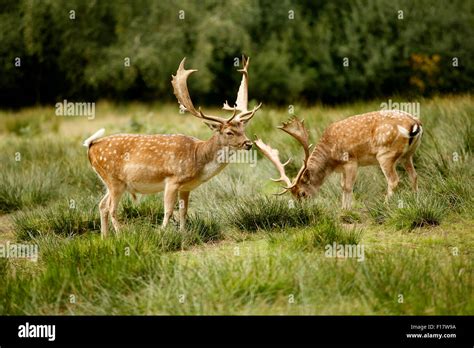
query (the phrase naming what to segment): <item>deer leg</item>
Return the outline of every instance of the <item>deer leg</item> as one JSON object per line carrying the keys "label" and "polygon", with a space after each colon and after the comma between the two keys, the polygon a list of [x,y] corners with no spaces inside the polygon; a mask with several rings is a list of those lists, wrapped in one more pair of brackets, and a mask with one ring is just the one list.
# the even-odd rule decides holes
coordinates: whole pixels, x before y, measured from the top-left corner
{"label": "deer leg", "polygon": [[413,190],[416,192],[418,191],[417,176],[413,163],[413,158],[410,156],[409,158],[405,160],[404,165],[404,167],[407,172],[412,185]]}
{"label": "deer leg", "polygon": [[164,217],[162,225],[163,228],[167,226],[169,220],[173,214],[174,207],[176,203],[176,200],[178,192],[178,186],[174,184],[170,183],[167,183],[165,187],[164,194],[164,211],[165,209]]}
{"label": "deer leg", "polygon": [[102,199],[99,204],[99,208],[101,224],[101,234],[102,238],[106,238],[107,236],[108,229],[109,215],[109,200],[110,194],[108,190],[107,192]]}
{"label": "deer leg", "polygon": [[342,208],[348,210],[352,207],[352,201],[353,187],[356,179],[357,173],[357,169],[358,167],[356,162],[344,165],[343,169],[342,184],[343,193]]}
{"label": "deer leg", "polygon": [[342,206],[344,210],[345,204],[346,206],[345,200],[346,202],[346,197],[344,193],[345,182],[346,178],[345,170],[343,170],[341,174],[341,187],[343,192],[342,197]]}
{"label": "deer leg", "polygon": [[386,194],[385,202],[387,203],[390,198],[393,194],[393,193],[399,182],[399,178],[397,173],[396,170],[396,162],[397,161],[392,158],[384,160],[379,160],[379,163],[382,170],[386,178],[388,185],[387,196]]}
{"label": "deer leg", "polygon": [[180,231],[184,231],[185,227],[189,198],[190,192],[188,191],[180,191],[179,194],[179,200],[180,226]]}
{"label": "deer leg", "polygon": [[117,234],[120,232],[120,224],[117,218],[117,212],[119,203],[122,196],[125,191],[125,187],[126,186],[121,183],[113,186],[114,187],[110,190],[110,194],[109,207],[112,224]]}

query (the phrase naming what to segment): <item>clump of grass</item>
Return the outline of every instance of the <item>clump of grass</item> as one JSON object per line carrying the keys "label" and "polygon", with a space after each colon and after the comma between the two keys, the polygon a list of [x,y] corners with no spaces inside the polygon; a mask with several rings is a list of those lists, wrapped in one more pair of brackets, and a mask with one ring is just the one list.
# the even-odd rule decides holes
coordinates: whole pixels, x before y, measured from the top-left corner
{"label": "clump of grass", "polygon": [[359,223],[361,222],[361,218],[359,214],[357,212],[353,211],[343,211],[340,216],[340,220],[344,223],[350,224]]}
{"label": "clump of grass", "polygon": [[453,210],[457,212],[463,211],[470,211],[473,205],[474,201],[473,197],[474,193],[473,186],[468,184],[466,179],[473,174],[471,173],[463,173],[461,169],[459,173],[452,173],[451,177],[443,178],[438,178],[435,185],[433,185],[433,191],[440,196],[443,197],[443,201]]}
{"label": "clump of grass", "polygon": [[392,197],[388,203],[380,202],[370,204],[366,206],[371,217],[376,224],[386,224],[391,225],[400,230],[412,230],[416,228],[439,225],[447,213],[448,205],[438,195],[432,194],[420,193],[417,195],[411,194],[398,194]]}
{"label": "clump of grass", "polygon": [[55,234],[65,236],[70,236],[84,233],[88,231],[98,231],[100,228],[100,220],[96,204],[92,203],[88,204],[83,204],[79,202],[77,207],[71,208],[65,201],[45,208],[39,208],[35,210],[27,212],[21,212],[13,216],[13,221],[15,228],[16,237],[20,240],[27,240],[39,235],[46,234]]}
{"label": "clump of grass", "polygon": [[292,200],[287,200],[274,198],[264,197],[255,198],[251,197],[245,197],[232,202],[226,213],[226,219],[234,226],[241,230],[254,231],[262,229],[265,230],[309,225],[318,217],[322,214],[322,210],[318,206],[308,203],[299,203]]}
{"label": "clump of grass", "polygon": [[383,202],[379,201],[375,202],[373,202],[366,204],[366,208],[370,216],[374,223],[378,224],[382,224],[387,221],[387,220],[389,216],[389,206]]}
{"label": "clump of grass", "polygon": [[361,235],[360,230],[354,228],[349,230],[342,227],[332,216],[324,216],[323,218],[317,221],[315,225],[305,229],[296,231],[290,234],[286,233],[280,233],[277,235],[273,235],[270,240],[273,244],[282,245],[288,249],[310,252],[317,250],[321,250],[326,246],[334,243],[341,244],[349,244],[354,245],[359,243]]}
{"label": "clump of grass", "polygon": [[416,228],[420,228],[430,226],[435,226],[439,225],[447,213],[447,208],[445,203],[439,198],[434,195],[424,195],[407,199],[402,206],[391,207],[389,218],[387,222],[400,230],[412,230]]}
{"label": "clump of grass", "polygon": [[160,225],[163,219],[164,215],[164,208],[162,200],[156,197],[147,196],[139,201],[135,202],[128,198],[123,200],[121,204],[120,213],[120,218],[127,220],[131,219],[146,220],[152,224],[156,226]]}
{"label": "clump of grass", "polygon": [[216,241],[220,240],[223,236],[220,224],[212,216],[201,214],[197,215],[192,215],[188,216],[186,229],[188,234],[193,235],[193,242],[200,242],[204,243]]}

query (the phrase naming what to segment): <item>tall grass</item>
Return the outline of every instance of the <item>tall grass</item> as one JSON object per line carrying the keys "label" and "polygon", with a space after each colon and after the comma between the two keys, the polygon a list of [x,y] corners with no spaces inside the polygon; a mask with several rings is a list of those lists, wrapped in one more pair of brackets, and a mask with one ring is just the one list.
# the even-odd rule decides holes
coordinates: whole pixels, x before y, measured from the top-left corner
{"label": "tall grass", "polygon": [[[341,188],[337,174],[328,178],[314,202],[298,203],[289,194],[279,198],[269,195],[279,188],[267,179],[275,174],[275,168],[259,154],[256,168],[245,164],[231,164],[219,175],[191,193],[189,218],[185,231],[180,232],[174,219],[166,229],[161,228],[163,213],[162,195],[145,196],[133,203],[126,195],[120,206],[121,233],[104,240],[100,238],[98,204],[104,191],[103,185],[91,169],[81,139],[99,124],[86,125],[83,134],[69,137],[42,125],[35,132],[23,130],[27,121],[0,123],[0,212],[9,214],[0,221],[11,221],[15,240],[38,244],[40,252],[39,262],[0,258],[0,314],[361,314],[474,314],[471,245],[473,198],[472,117],[474,106],[471,96],[423,100],[422,111],[423,127],[426,131],[415,157],[420,189],[417,194],[411,191],[406,173],[399,167],[400,185],[389,203],[384,203],[387,181],[376,167],[360,168],[354,191],[354,206],[350,212],[341,211]],[[206,139],[211,133],[196,120],[186,117],[175,123],[175,107],[158,105],[155,109],[137,104],[103,105],[104,113],[120,115],[105,122],[107,132],[182,133]],[[296,173],[303,153],[298,143],[273,127],[288,118],[286,110],[267,109],[253,119],[247,130],[247,135],[256,134],[280,151],[282,159],[294,157],[289,173]],[[328,108],[323,106],[301,109],[299,113],[310,127],[312,142],[317,140],[325,126],[334,120],[377,107],[375,102]],[[324,247],[333,243],[365,246],[365,261],[324,257]],[[28,110],[23,118],[34,117],[34,110]],[[14,159],[19,152],[22,160]]]}

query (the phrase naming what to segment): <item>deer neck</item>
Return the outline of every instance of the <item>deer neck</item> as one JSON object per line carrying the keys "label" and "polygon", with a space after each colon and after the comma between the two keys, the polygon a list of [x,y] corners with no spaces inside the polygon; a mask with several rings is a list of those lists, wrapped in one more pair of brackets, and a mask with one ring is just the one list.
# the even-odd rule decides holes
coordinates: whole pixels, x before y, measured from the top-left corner
{"label": "deer neck", "polygon": [[325,145],[320,143],[316,146],[311,155],[308,161],[308,169],[310,173],[310,181],[312,186],[317,189],[322,185],[325,179],[329,174],[333,172],[334,168],[330,165],[329,151]]}
{"label": "deer neck", "polygon": [[209,140],[201,142],[197,145],[196,150],[196,158],[199,168],[203,169],[206,173],[206,175],[211,177],[215,175],[221,171],[227,164],[226,162],[218,161],[219,156],[219,152],[224,149],[225,146],[221,143],[220,138],[218,134],[214,134]]}

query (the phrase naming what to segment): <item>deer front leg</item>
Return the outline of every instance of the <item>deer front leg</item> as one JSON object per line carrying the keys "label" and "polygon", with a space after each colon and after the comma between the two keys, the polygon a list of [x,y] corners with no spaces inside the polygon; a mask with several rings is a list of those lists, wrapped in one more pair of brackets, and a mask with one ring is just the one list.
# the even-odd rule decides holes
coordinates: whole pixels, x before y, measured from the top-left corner
{"label": "deer front leg", "polygon": [[386,178],[388,185],[387,194],[385,200],[386,204],[388,202],[399,182],[399,178],[397,173],[396,170],[396,160],[392,158],[389,158],[385,159],[380,159],[379,162],[381,168]]}
{"label": "deer front leg", "polygon": [[180,226],[180,230],[183,231],[185,230],[185,226],[187,214],[190,191],[180,191],[179,194],[179,204],[180,222],[179,220]]}
{"label": "deer front leg", "polygon": [[164,217],[162,225],[162,229],[166,227],[173,213],[176,202],[178,191],[178,187],[176,184],[172,183],[167,183],[165,187],[164,194]]}
{"label": "deer front leg", "polygon": [[342,207],[343,209],[347,210],[351,209],[352,201],[353,187],[356,179],[358,166],[356,162],[352,162],[344,165],[341,180],[342,190],[343,188]]}

